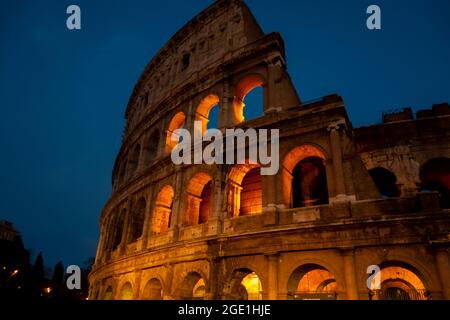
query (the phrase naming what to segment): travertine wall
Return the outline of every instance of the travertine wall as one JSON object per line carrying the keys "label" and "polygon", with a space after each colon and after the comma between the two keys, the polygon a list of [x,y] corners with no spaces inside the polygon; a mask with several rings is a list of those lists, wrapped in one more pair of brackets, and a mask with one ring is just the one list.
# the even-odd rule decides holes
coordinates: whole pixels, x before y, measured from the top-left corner
{"label": "travertine wall", "polygon": [[[449,157],[449,131],[428,130],[427,138],[417,129],[415,139],[385,145],[370,142],[370,135],[391,137],[390,131],[382,127],[353,130],[341,97],[332,95],[307,104],[301,102],[287,72],[283,40],[279,34],[264,34],[249,10],[241,1],[221,0],[202,12],[177,33],[151,61],[135,87],[126,110],[127,125],[113,171],[113,193],[104,208],[100,220],[100,237],[95,265],[90,276],[90,299],[148,298],[179,299],[193,298],[193,290],[204,281],[205,299],[231,299],[240,297],[241,281],[247,274],[256,273],[261,283],[261,297],[267,299],[294,299],[299,282],[307,271],[326,270],[334,276],[335,297],[339,299],[368,299],[367,266],[374,265],[402,268],[417,275],[433,299],[450,298],[450,266],[448,252],[450,241],[450,211],[440,207],[439,193],[419,192],[421,165],[436,157]],[[280,170],[275,176],[254,176],[259,165],[173,165],[170,156],[172,131],[182,127],[192,132],[195,119],[207,122],[209,108],[219,103],[219,128],[280,128]],[[294,208],[292,200],[292,173],[295,166],[307,157],[316,157],[324,161],[328,199],[326,204]],[[381,165],[396,174],[402,196],[388,199],[381,196],[368,171]],[[251,121],[242,117],[246,94],[257,86],[263,86],[264,115]],[[429,117],[427,126],[445,128],[449,116]],[[203,192],[208,184],[209,192]]]}

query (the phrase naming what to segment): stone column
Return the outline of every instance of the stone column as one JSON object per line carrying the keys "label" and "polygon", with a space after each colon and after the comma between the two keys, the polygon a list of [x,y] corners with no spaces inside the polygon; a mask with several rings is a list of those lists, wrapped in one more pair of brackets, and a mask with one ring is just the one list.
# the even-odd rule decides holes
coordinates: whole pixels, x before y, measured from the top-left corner
{"label": "stone column", "polygon": [[171,300],[176,296],[176,292],[172,293],[173,275],[174,271],[173,269],[173,265],[169,264],[165,264],[164,266],[166,270],[166,273],[165,286],[163,289],[163,300]]}
{"label": "stone column", "polygon": [[263,205],[264,207],[275,206],[276,202],[276,176],[272,175],[267,175],[269,176],[262,176],[262,181],[263,187],[262,185],[263,195]]}
{"label": "stone column", "polygon": [[140,270],[135,273],[135,282],[133,288],[134,292],[133,293],[133,300],[139,300],[140,298],[140,287],[141,285],[142,271]]}
{"label": "stone column", "polygon": [[236,114],[235,109],[235,103],[239,103],[239,101],[235,100],[233,89],[229,81],[224,81],[223,86],[222,99],[220,107],[221,111],[221,123],[219,123],[219,128],[228,128],[233,127],[240,122],[239,115]]}
{"label": "stone column", "polygon": [[347,297],[348,300],[359,300],[355,270],[354,249],[346,249],[342,251],[344,266],[345,283],[346,287]]}
{"label": "stone column", "polygon": [[267,283],[268,294],[267,296],[269,300],[277,300],[278,298],[278,266],[279,256],[276,252],[275,254],[271,254],[266,256],[268,269],[268,285]]}
{"label": "stone column", "polygon": [[136,172],[138,172],[144,169],[145,161],[144,157],[145,147],[144,142],[146,142],[146,136],[145,134],[138,143],[139,143],[140,147],[139,156],[137,161],[138,161],[136,169],[135,173]]}
{"label": "stone column", "polygon": [[241,192],[243,189],[242,187],[237,185],[233,183],[232,187],[233,189],[233,218],[238,217],[240,213],[240,200]]}
{"label": "stone column", "polygon": [[345,196],[346,193],[345,186],[344,174],[342,162],[342,154],[340,132],[339,123],[328,126],[328,130],[330,133],[330,143],[334,173],[335,186],[336,190],[336,197]]}
{"label": "stone column", "polygon": [[[122,237],[121,242],[119,246],[120,250],[120,253],[123,254],[127,245],[128,239],[129,239],[130,225],[132,218],[132,211],[131,213],[132,207],[132,201],[130,197],[127,201],[126,210],[126,217],[124,217],[124,225],[122,233]],[[121,214],[121,213],[122,212],[118,213]]]}
{"label": "stone column", "polygon": [[105,223],[102,223],[100,227],[100,235],[97,249],[95,262],[97,263],[102,260],[103,255],[104,251],[104,247],[106,242],[107,233],[105,229],[106,229]]}
{"label": "stone column", "polygon": [[[193,136],[194,138],[194,123],[196,119],[197,115],[196,108],[198,106],[194,106],[191,100],[189,101],[188,114],[187,113],[186,116],[184,127],[184,128],[190,132],[192,138]],[[197,119],[200,120],[202,119]]]}
{"label": "stone column", "polygon": [[444,299],[450,300],[450,266],[448,248],[437,248],[435,255],[436,263],[441,283],[442,291]]}
{"label": "stone column", "polygon": [[208,290],[205,295],[205,300],[217,300],[219,295],[219,286],[220,264],[220,258],[216,257],[214,257],[210,259],[210,269],[209,282],[209,286]]}
{"label": "stone column", "polygon": [[213,180],[211,186],[211,201],[209,223],[216,225],[216,234],[222,233],[223,218],[222,209],[223,197],[222,184],[224,184],[222,177],[222,172],[218,166],[217,167],[216,173],[214,177],[213,175]]}
{"label": "stone column", "polygon": [[150,186],[148,196],[146,200],[146,206],[145,210],[144,223],[142,235],[142,247],[143,249],[147,248],[148,239],[150,235],[151,227],[150,229],[151,223],[152,214],[153,194],[153,186],[154,185]]}
{"label": "stone column", "polygon": [[162,127],[160,131],[160,135],[158,145],[158,147],[156,151],[155,160],[160,158],[166,154],[166,146],[167,132],[168,120],[164,120],[162,124]]}
{"label": "stone column", "polygon": [[183,205],[183,198],[185,193],[183,192],[184,188],[182,186],[182,182],[183,174],[179,165],[175,169],[176,173],[174,195],[170,224],[169,228],[173,230],[173,239],[175,242],[178,238],[179,229],[182,225]]}

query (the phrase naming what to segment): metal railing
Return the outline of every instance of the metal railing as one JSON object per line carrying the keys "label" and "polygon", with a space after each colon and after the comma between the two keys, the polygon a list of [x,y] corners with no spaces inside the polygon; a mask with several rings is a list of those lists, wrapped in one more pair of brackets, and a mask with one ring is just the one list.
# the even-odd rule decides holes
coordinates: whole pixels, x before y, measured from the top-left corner
{"label": "metal railing", "polygon": [[297,291],[299,292],[289,293],[288,295],[290,299],[295,300],[337,300],[337,292],[315,292]]}
{"label": "metal railing", "polygon": [[431,300],[431,294],[426,290],[406,290],[398,288],[391,288],[384,290],[373,290],[369,292],[369,300]]}

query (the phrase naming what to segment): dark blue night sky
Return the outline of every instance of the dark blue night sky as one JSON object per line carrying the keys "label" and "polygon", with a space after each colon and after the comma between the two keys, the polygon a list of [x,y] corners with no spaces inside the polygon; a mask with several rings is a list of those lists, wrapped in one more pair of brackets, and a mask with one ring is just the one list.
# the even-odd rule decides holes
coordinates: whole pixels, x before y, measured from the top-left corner
{"label": "dark blue night sky", "polygon": [[[79,264],[95,253],[98,236],[98,218],[111,190],[111,170],[120,145],[124,122],[124,110],[134,85],[147,63],[175,32],[200,11],[211,4],[213,0],[121,1],[74,0],[70,1],[0,0],[0,173],[0,219],[11,220],[22,233],[26,247],[36,253],[42,250],[48,266],[60,260],[67,264]],[[308,100],[332,93],[343,95],[351,119],[355,127],[379,122],[383,110],[410,106],[415,110],[429,107],[434,103],[450,101],[450,1],[446,0],[345,0],[341,1],[323,0],[247,0],[249,5],[265,32],[278,31],[285,38],[289,70],[302,100]],[[71,4],[80,5],[82,12],[82,31],[69,31],[66,27],[66,7]],[[366,27],[366,8],[371,4],[378,4],[382,10],[382,31],[369,31]]]}

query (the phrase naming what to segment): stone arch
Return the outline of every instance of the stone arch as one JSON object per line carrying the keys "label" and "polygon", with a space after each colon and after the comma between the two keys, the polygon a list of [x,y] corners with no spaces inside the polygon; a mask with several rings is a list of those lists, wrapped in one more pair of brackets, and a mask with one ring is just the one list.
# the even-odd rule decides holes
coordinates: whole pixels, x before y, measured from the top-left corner
{"label": "stone arch", "polygon": [[224,288],[223,293],[224,298],[228,300],[263,300],[263,287],[261,279],[259,274],[251,269],[244,267],[235,268],[231,273]]}
{"label": "stone arch", "polygon": [[[254,89],[258,87],[264,87],[265,81],[263,77],[259,74],[253,73],[254,74],[249,74],[240,79],[234,86],[234,93],[233,108],[236,122],[239,123],[245,121],[244,113],[245,101],[245,97]],[[265,93],[263,91],[263,96]]]}
{"label": "stone arch", "polygon": [[145,214],[146,206],[146,202],[145,200],[142,196],[135,204],[131,212],[132,212],[130,216],[130,227],[129,234],[128,243],[132,243],[138,240],[142,235],[144,223]]}
{"label": "stone arch", "polygon": [[152,234],[161,234],[166,232],[170,226],[174,193],[172,186],[168,185],[161,188],[156,198],[155,205],[152,216]]}
{"label": "stone arch", "polygon": [[145,141],[145,144],[143,148],[143,153],[144,163],[147,165],[151,164],[156,158],[158,154],[158,150],[160,138],[160,131],[156,128],[147,138]]}
{"label": "stone arch", "polygon": [[304,144],[293,149],[284,157],[282,166],[283,184],[283,197],[286,204],[290,207],[295,207],[322,204],[328,203],[328,187],[326,167],[326,160],[325,153],[317,146],[309,144]]}
{"label": "stone arch", "polygon": [[401,192],[397,185],[397,177],[393,172],[382,167],[377,167],[369,170],[369,174],[374,182],[378,190],[382,196],[387,197],[399,197]]}
{"label": "stone arch", "polygon": [[420,271],[412,265],[402,261],[390,260],[386,260],[379,265],[380,269],[380,284],[376,283],[377,278],[373,276],[369,293],[369,299],[378,300],[425,300],[431,297],[423,280],[424,278]]}
{"label": "stone arch", "polygon": [[123,230],[127,213],[127,209],[123,208],[122,209],[118,211],[116,216],[113,220],[112,229],[113,234],[111,247],[113,251],[117,249],[117,247],[121,244],[124,230]]}
{"label": "stone arch", "polygon": [[189,182],[187,186],[186,193],[185,225],[190,226],[204,223],[208,222],[210,213],[211,197],[211,185],[212,179],[210,175],[204,172],[199,172],[192,177]]}
{"label": "stone arch", "polygon": [[288,299],[322,299],[326,300],[333,299],[337,299],[338,287],[335,274],[327,268],[321,264],[313,263],[304,263],[293,270],[290,274],[287,285]]}
{"label": "stone arch", "polygon": [[103,299],[101,300],[113,300],[113,288],[110,284],[106,289],[103,295]]}
{"label": "stone arch", "polygon": [[436,191],[440,193],[441,197],[440,201],[441,207],[446,208],[450,208],[450,159],[445,157],[440,157],[429,160],[421,166],[419,175],[421,182],[421,191]]}
{"label": "stone arch", "polygon": [[161,281],[157,278],[153,277],[148,281],[144,287],[141,297],[144,300],[162,300],[163,298],[163,286]]}
{"label": "stone arch", "polygon": [[404,251],[400,253],[389,253],[382,258],[376,258],[374,254],[370,254],[369,259],[364,262],[364,267],[361,268],[358,277],[358,285],[361,290],[368,290],[367,285],[367,280],[369,276],[366,272],[366,267],[370,265],[380,266],[381,270],[384,266],[391,266],[396,264],[404,267],[412,271],[417,275],[424,285],[426,290],[435,292],[441,290],[439,278],[438,280],[436,271],[430,268],[432,267],[424,263],[429,257],[421,255],[415,258],[410,251]]}
{"label": "stone arch", "polygon": [[177,293],[178,299],[183,300],[203,300],[205,295],[206,289],[206,279],[202,273],[197,271],[191,271],[186,273],[182,278],[183,279],[178,288]]}
{"label": "stone arch", "polygon": [[228,189],[227,210],[229,217],[234,217],[257,214],[262,212],[262,181],[260,173],[260,166],[257,164],[240,164],[232,167],[228,176]]}
{"label": "stone arch", "polygon": [[197,121],[201,121],[202,123],[202,134],[204,134],[208,128],[208,124],[210,120],[210,111],[214,108],[219,105],[220,99],[217,95],[213,94],[209,94],[201,100],[197,108],[195,116],[195,120]]}
{"label": "stone arch", "polygon": [[122,285],[120,290],[119,293],[118,300],[133,300],[133,287],[131,283],[131,282],[128,281]]}
{"label": "stone arch", "polygon": [[[182,112],[180,111],[173,116],[168,126],[166,133],[166,150],[167,152],[171,152],[174,147],[178,144],[178,140],[172,140],[172,135],[175,134],[175,130],[183,128],[185,124],[186,119],[186,115]],[[180,139],[181,137],[182,136],[177,137]]]}
{"label": "stone arch", "polygon": [[103,233],[103,243],[102,252],[105,253],[110,249],[112,248],[113,236],[115,224],[115,220],[118,214],[117,212],[117,208],[116,208],[111,211],[109,215],[105,217],[101,223],[101,230],[105,230]]}
{"label": "stone arch", "polygon": [[139,166],[139,159],[141,150],[141,146],[139,143],[135,145],[132,152],[131,151],[130,157],[128,162],[128,166],[129,176],[133,175],[137,170]]}

